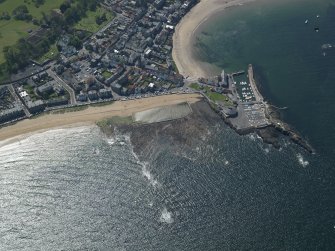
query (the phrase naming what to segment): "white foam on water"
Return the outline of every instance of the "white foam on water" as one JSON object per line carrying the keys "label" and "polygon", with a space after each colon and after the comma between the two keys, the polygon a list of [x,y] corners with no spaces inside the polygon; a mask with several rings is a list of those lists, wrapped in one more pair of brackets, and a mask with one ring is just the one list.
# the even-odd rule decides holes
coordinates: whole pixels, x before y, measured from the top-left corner
{"label": "white foam on water", "polygon": [[248,136],[250,140],[251,139],[253,141],[257,140],[256,139],[256,137],[252,134],[251,134]]}
{"label": "white foam on water", "polygon": [[115,144],[115,140],[112,136],[112,138],[107,138],[106,141],[109,145],[114,145]]}
{"label": "white foam on water", "polygon": [[305,167],[309,165],[309,162],[303,158],[302,154],[298,153],[296,156],[300,165],[304,167]]}
{"label": "white foam on water", "polygon": [[94,148],[93,150],[93,154],[96,155],[100,155],[100,152],[99,148]]}
{"label": "white foam on water", "polygon": [[128,135],[124,135],[124,141],[122,141],[125,145],[126,143],[127,142],[130,147],[131,152],[135,159],[137,164],[141,166],[142,168],[142,175],[149,181],[152,186],[156,187],[159,183],[153,176],[151,173],[149,168],[148,168],[150,164],[147,162],[141,161],[138,156],[134,151],[133,147],[131,143],[130,136]]}
{"label": "white foam on water", "polygon": [[158,181],[155,179],[154,178],[150,171],[147,167],[148,167],[149,163],[145,162],[142,162],[138,161],[137,163],[141,165],[142,167],[142,172],[143,176],[147,178],[151,185],[155,186],[154,187],[158,185]]}
{"label": "white foam on water", "polygon": [[162,209],[161,215],[159,221],[163,223],[172,224],[174,221],[173,217],[172,212],[169,212],[165,206],[163,210]]}
{"label": "white foam on water", "polygon": [[115,128],[113,136],[111,137],[106,138],[106,142],[110,145],[112,145],[117,144],[122,146],[127,144],[129,142],[130,144],[130,137],[129,135],[125,135],[118,132],[116,128]]}

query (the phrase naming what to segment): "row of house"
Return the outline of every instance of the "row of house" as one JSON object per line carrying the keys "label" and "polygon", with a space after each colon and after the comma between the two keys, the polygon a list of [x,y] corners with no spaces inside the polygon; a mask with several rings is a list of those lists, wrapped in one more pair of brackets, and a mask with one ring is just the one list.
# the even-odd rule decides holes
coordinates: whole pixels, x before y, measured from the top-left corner
{"label": "row of house", "polygon": [[[78,56],[69,58],[67,54],[63,52],[63,63],[54,67],[55,72],[64,79],[75,92],[77,100],[85,102],[101,99],[103,90],[111,90],[113,95],[128,95],[166,89],[166,88],[182,86],[184,82],[182,76],[175,72],[171,55],[172,45],[172,38],[175,26],[186,13],[196,2],[192,0],[178,0],[174,1],[156,0],[138,0],[130,1],[106,0],[102,3],[104,8],[115,12],[116,16],[107,26],[84,42],[84,48],[78,52]],[[93,78],[96,82],[93,89],[85,80]],[[65,35],[60,42],[65,48],[68,42]],[[154,83],[154,88],[148,86]]]}
{"label": "row of house", "polygon": [[10,109],[2,110],[0,112],[0,124],[5,123],[16,120],[25,116],[24,110],[23,110],[22,106],[18,105],[14,105],[16,106]]}
{"label": "row of house", "polygon": [[77,101],[83,102],[87,102],[88,100],[93,101],[99,100],[99,99],[103,100],[105,99],[109,99],[113,98],[112,91],[109,89],[101,89],[98,91],[94,91],[96,90],[90,91],[87,92],[89,93],[80,93],[80,94],[76,96]]}

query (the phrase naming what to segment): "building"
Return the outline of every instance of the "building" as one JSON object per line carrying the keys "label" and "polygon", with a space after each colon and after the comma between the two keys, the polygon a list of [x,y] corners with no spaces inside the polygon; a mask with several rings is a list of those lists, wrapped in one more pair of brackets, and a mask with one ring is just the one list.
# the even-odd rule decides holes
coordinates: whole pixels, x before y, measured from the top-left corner
{"label": "building", "polygon": [[54,90],[53,88],[54,82],[49,82],[45,84],[40,86],[40,87],[37,88],[37,90],[38,94],[42,95],[45,94],[49,94],[53,92]]}
{"label": "building", "polygon": [[81,102],[85,102],[89,99],[88,98],[87,94],[82,94],[84,93],[77,95],[76,100]]}
{"label": "building", "polygon": [[46,101],[46,105],[49,107],[60,106],[67,105],[69,104],[69,100],[64,97],[59,98],[53,99]]}
{"label": "building", "polygon": [[222,70],[222,72],[220,76],[218,78],[219,82],[219,86],[221,87],[228,88],[228,77],[224,70]]}
{"label": "building", "polygon": [[93,90],[88,92],[88,97],[91,101],[99,99],[99,95],[98,95],[97,91]]}
{"label": "building", "polygon": [[116,83],[112,83],[111,86],[112,90],[116,93],[120,95],[121,95],[122,86],[120,84]]}
{"label": "building", "polygon": [[234,107],[228,107],[230,108],[225,107],[221,107],[221,111],[224,117],[229,118],[237,117],[238,113],[237,109]]}
{"label": "building", "polygon": [[27,107],[30,113],[34,114],[35,113],[43,112],[45,108],[45,103],[41,100],[37,100],[35,101],[28,101],[26,104]]}
{"label": "building", "polygon": [[99,97],[102,99],[108,99],[112,98],[112,94],[111,90],[105,89],[100,89],[99,92]]}
{"label": "building", "polygon": [[11,121],[19,118],[25,116],[25,114],[22,108],[23,107],[16,106],[13,108],[2,111],[0,111],[0,123],[4,123],[9,122]]}

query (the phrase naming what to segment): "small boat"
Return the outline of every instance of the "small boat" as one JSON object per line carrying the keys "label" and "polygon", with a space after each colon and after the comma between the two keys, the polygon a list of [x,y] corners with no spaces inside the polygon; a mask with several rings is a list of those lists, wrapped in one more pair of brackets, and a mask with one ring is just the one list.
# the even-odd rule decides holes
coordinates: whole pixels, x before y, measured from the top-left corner
{"label": "small boat", "polygon": [[309,21],[307,18],[305,21],[305,23],[306,25]]}
{"label": "small boat", "polygon": [[315,32],[319,32],[319,28],[317,27],[314,28]]}
{"label": "small boat", "polygon": [[321,16],[319,15],[315,16],[318,18]]}

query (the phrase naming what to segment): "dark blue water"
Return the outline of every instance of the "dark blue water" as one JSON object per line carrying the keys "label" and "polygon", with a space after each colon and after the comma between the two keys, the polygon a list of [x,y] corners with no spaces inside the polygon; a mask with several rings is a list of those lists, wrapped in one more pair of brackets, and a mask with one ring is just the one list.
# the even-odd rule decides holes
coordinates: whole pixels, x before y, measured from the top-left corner
{"label": "dark blue water", "polygon": [[264,144],[254,135],[241,137],[222,124],[210,129],[206,139],[191,150],[175,152],[173,146],[164,145],[151,149],[146,155],[146,161],[140,161],[134,152],[128,136],[118,134],[112,138],[107,138],[96,128],[86,127],[56,130],[36,135],[0,148],[0,195],[1,201],[0,250],[224,250],[228,249],[235,250],[332,250],[335,244],[334,232],[335,218],[333,172],[329,172],[330,165],[318,155],[311,156],[298,147],[283,140],[283,149],[277,150]]}
{"label": "dark blue water", "polygon": [[[334,220],[334,205],[335,133],[335,47],[325,49],[324,44],[335,45],[335,2],[327,0],[322,1],[310,0],[295,0],[293,1],[260,1],[229,9],[211,19],[200,28],[197,36],[196,51],[199,58],[203,61],[212,63],[216,69],[224,68],[229,71],[235,71],[246,68],[247,64],[252,63],[256,70],[256,78],[262,92],[269,101],[278,106],[286,106],[290,108],[282,112],[283,119],[310,141],[315,148],[317,152],[304,174],[294,174],[290,177],[283,173],[283,166],[294,166],[290,161],[278,160],[272,163],[270,168],[273,179],[269,189],[275,189],[282,192],[287,189],[278,190],[278,180],[286,179],[285,184],[293,182],[300,191],[292,191],[288,188],[289,193],[281,195],[282,201],[278,203],[277,213],[268,213],[263,222],[274,221],[274,225],[280,223],[283,232],[277,237],[288,244],[287,248],[310,249],[334,249],[335,229],[324,232],[326,225]],[[314,28],[320,28],[317,33]],[[307,18],[309,23],[304,24]]]}
{"label": "dark blue water", "polygon": [[[257,79],[263,94],[271,102],[280,107],[290,107],[283,114],[284,120],[288,122],[310,141],[321,152],[327,151],[327,155],[335,155],[335,104],[333,96],[335,92],[335,47],[328,49],[322,49],[323,45],[328,44],[335,45],[335,2],[331,0],[322,0],[265,1],[260,0],[243,6],[228,9],[210,20],[201,27],[198,36],[198,41],[196,46],[198,56],[204,61],[209,62],[221,69],[225,68],[228,72],[243,69],[251,63],[255,66]],[[315,32],[314,28],[319,28],[319,32]],[[304,24],[307,18],[309,23]]]}

